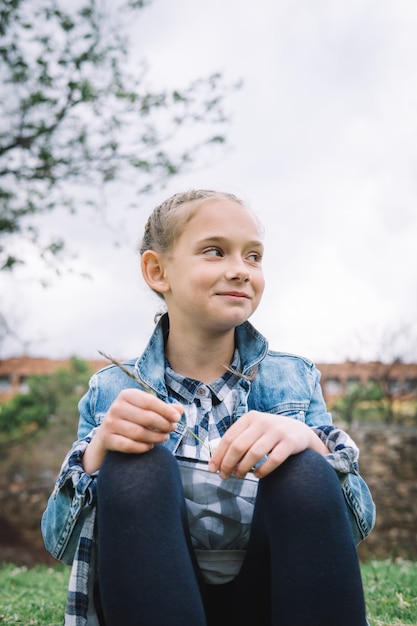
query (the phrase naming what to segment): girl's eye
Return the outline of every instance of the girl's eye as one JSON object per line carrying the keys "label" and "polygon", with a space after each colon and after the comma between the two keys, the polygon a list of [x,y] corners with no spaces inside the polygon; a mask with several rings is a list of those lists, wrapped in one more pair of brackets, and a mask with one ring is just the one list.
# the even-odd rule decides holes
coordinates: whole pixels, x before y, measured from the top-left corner
{"label": "girl's eye", "polygon": [[254,252],[250,254],[247,257],[250,262],[257,263],[261,263],[262,259],[262,255],[258,253]]}
{"label": "girl's eye", "polygon": [[223,255],[222,251],[218,248],[214,247],[213,247],[203,250],[203,254],[208,256],[219,257],[223,256]]}

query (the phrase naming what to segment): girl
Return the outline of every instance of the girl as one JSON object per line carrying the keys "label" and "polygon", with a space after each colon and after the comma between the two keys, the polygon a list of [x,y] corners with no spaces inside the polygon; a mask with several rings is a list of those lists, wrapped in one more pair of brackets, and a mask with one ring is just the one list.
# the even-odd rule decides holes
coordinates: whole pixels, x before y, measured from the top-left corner
{"label": "girl", "polygon": [[366,626],[365,606],[356,546],[374,528],[375,508],[367,486],[358,472],[358,449],[346,433],[333,426],[322,397],[317,368],[305,358],[269,350],[266,339],[247,321],[259,305],[264,287],[262,267],[263,244],[260,224],[250,210],[233,194],[196,190],[174,195],[154,210],[146,225],[140,251],[142,273],[147,285],[165,300],[167,311],[160,319],[142,357],[120,365],[114,364],[93,375],[88,393],[81,399],[78,439],[67,456],[41,522],[45,544],[55,557],[72,565],[65,625],[146,626],[267,626]]}

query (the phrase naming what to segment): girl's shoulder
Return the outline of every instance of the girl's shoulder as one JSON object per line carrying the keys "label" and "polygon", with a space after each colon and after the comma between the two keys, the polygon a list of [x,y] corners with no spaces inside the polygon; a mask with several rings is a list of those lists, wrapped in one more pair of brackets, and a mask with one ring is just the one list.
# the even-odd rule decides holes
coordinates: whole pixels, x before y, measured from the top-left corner
{"label": "girl's shoulder", "polygon": [[291,385],[296,388],[301,388],[303,387],[311,393],[320,379],[320,373],[314,363],[309,359],[303,356],[287,352],[269,350],[263,360],[259,365],[258,376],[254,378],[262,386],[270,384],[274,384],[278,386],[285,385]]}
{"label": "girl's shoulder", "polygon": [[258,371],[252,382],[250,397],[250,408],[270,413],[282,413],[292,416],[304,416],[308,412],[311,401],[316,391],[321,375],[311,360],[295,354],[285,352],[269,351],[259,365]]}
{"label": "girl's shoulder", "polygon": [[268,349],[265,359],[277,363],[281,365],[299,365],[311,369],[315,367],[314,362],[310,359],[304,356],[289,352],[279,351]]}

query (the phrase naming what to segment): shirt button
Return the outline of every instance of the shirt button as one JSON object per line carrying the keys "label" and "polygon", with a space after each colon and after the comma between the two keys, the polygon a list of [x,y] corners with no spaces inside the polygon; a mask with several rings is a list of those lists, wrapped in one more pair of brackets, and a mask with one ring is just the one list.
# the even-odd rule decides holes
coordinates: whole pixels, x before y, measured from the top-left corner
{"label": "shirt button", "polygon": [[199,387],[197,391],[197,394],[201,396],[204,396],[205,395],[205,391],[204,387]]}

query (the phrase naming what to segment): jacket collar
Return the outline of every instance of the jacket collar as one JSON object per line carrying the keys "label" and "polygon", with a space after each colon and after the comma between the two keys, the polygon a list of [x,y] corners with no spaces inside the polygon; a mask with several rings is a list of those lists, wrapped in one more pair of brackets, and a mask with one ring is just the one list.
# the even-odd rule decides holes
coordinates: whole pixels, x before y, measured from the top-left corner
{"label": "jacket collar", "polygon": [[[165,367],[164,348],[169,332],[169,320],[168,315],[166,312],[159,320],[150,339],[146,348],[141,357],[136,361],[135,366],[136,373],[143,383],[161,397],[167,397],[167,391],[164,380],[165,374]],[[256,330],[252,324],[247,321],[237,327],[235,332],[236,344],[240,354],[242,365],[242,374],[246,375],[250,375],[254,369],[266,356],[268,349],[268,341]]]}

